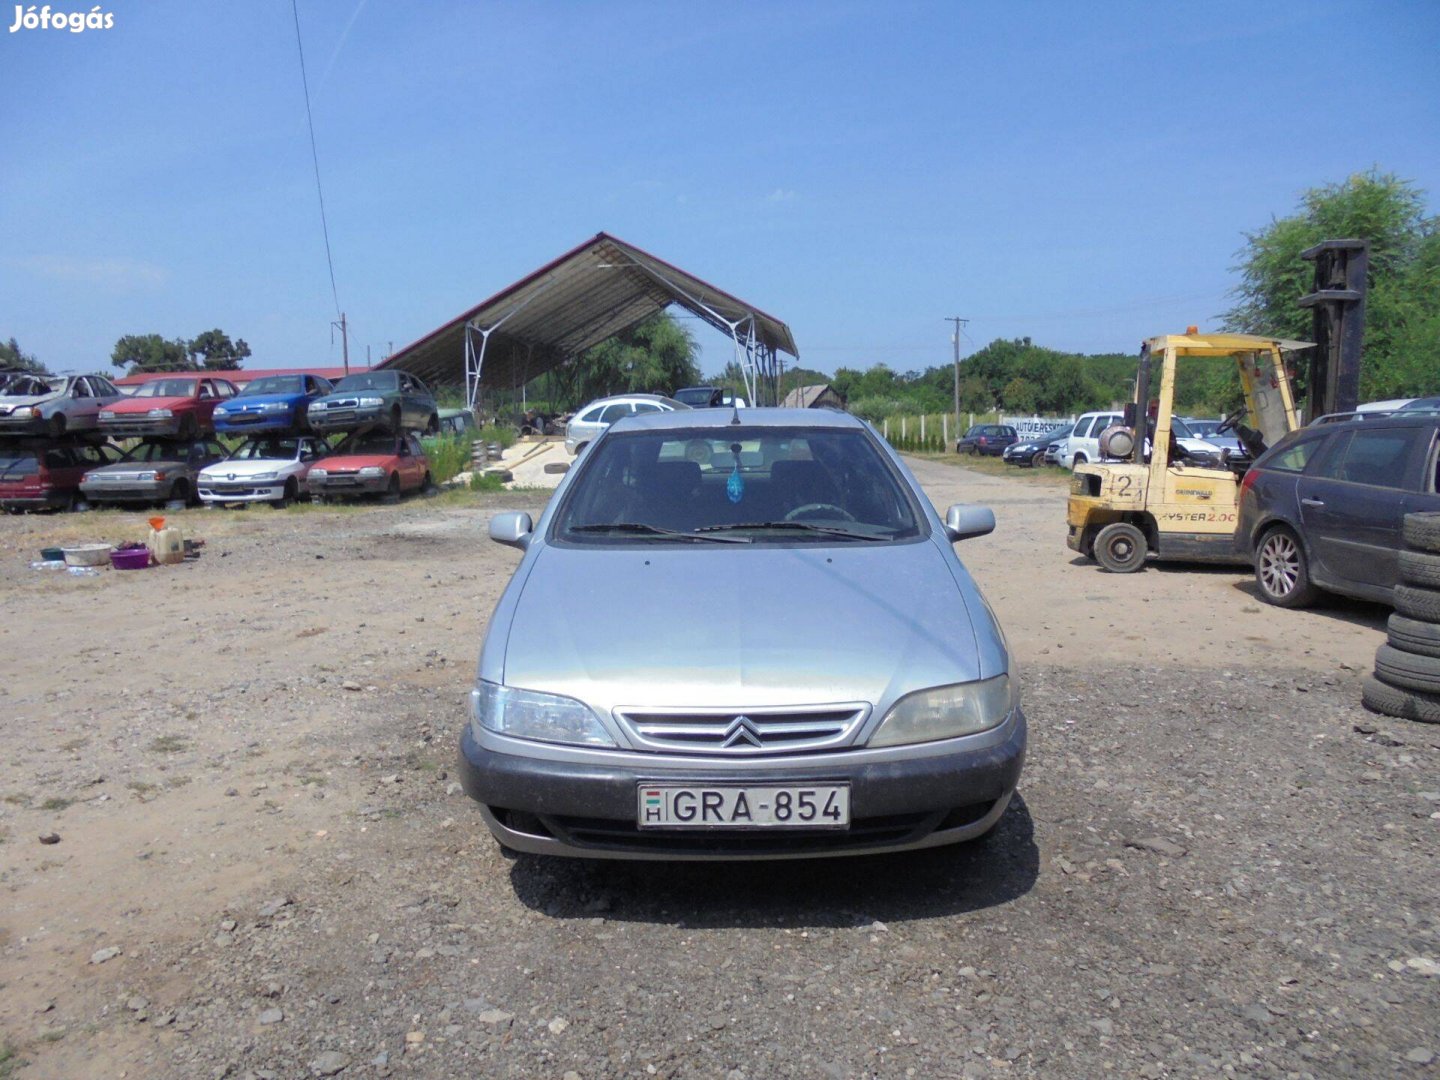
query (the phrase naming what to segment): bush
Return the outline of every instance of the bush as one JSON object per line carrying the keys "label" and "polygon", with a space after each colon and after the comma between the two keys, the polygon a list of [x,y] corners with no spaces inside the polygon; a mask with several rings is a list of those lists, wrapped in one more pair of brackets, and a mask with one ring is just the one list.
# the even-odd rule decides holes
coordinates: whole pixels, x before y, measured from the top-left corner
{"label": "bush", "polygon": [[472,456],[472,439],[464,435],[442,435],[423,438],[422,443],[429,461],[433,481],[438,484],[447,482],[460,473],[470,469]]}
{"label": "bush", "polygon": [[490,424],[482,427],[474,434],[476,439],[484,443],[497,443],[504,449],[508,449],[518,441],[518,431],[513,427]]}

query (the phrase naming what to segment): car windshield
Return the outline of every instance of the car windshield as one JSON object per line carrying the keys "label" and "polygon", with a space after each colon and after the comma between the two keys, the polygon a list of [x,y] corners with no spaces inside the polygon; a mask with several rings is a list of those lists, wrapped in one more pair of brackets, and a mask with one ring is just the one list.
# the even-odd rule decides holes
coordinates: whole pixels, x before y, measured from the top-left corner
{"label": "car windshield", "polygon": [[121,461],[128,462],[151,462],[167,460],[184,460],[188,447],[183,444],[176,444],[160,442],[145,442],[138,445],[125,454]]}
{"label": "car windshield", "polygon": [[897,540],[919,535],[921,514],[903,482],[869,434],[861,430],[802,427],[731,427],[629,432],[607,436],[593,447],[556,515],[553,535],[562,542],[593,544],[681,539],[752,542]]}
{"label": "car windshield", "polygon": [[394,454],[397,448],[395,436],[379,432],[350,435],[335,449],[334,454],[341,455]]}
{"label": "car windshield", "polygon": [[196,395],[198,383],[195,379],[168,378],[149,381],[139,386],[133,391],[131,396],[142,398],[175,397],[190,397]]}
{"label": "car windshield", "polygon": [[38,462],[35,452],[0,452],[0,474],[10,474],[33,475],[38,472]]}
{"label": "car windshield", "polygon": [[241,445],[230,457],[234,460],[278,459],[292,460],[297,456],[299,440],[294,438],[251,439]]}
{"label": "car windshield", "polygon": [[9,376],[8,381],[0,378],[0,391],[6,396],[26,397],[47,395],[65,389],[67,382],[66,377],[46,378],[21,374],[23,375]]}
{"label": "car windshield", "polygon": [[365,390],[380,390],[385,391],[397,389],[398,383],[398,375],[394,372],[377,372],[347,376],[334,385],[334,392],[338,393]]}
{"label": "car windshield", "polygon": [[721,396],[715,387],[697,387],[677,390],[674,395],[675,400],[693,407],[707,407],[713,399],[718,400]]}
{"label": "car windshield", "polygon": [[252,396],[266,394],[278,394],[301,393],[303,389],[303,382],[301,376],[273,376],[253,380],[236,396]]}

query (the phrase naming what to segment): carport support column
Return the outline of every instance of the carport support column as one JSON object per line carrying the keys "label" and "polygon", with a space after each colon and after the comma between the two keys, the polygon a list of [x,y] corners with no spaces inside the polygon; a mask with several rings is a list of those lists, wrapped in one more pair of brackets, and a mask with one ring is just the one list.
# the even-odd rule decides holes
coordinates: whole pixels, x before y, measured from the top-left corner
{"label": "carport support column", "polygon": [[[475,411],[479,391],[484,358],[488,343],[488,338],[496,327],[483,328],[472,322],[466,324],[465,347],[466,381],[466,395],[468,407]],[[482,341],[478,355],[474,348],[472,335],[477,332],[481,335]]]}

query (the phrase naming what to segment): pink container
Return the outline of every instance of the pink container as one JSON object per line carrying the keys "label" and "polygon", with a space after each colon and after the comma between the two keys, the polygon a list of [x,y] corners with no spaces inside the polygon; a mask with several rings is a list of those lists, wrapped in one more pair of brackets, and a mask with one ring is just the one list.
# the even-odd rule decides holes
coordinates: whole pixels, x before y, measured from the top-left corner
{"label": "pink container", "polygon": [[110,553],[110,559],[113,567],[118,570],[135,570],[148,568],[150,561],[150,553],[148,548],[136,548],[138,549],[115,550]]}

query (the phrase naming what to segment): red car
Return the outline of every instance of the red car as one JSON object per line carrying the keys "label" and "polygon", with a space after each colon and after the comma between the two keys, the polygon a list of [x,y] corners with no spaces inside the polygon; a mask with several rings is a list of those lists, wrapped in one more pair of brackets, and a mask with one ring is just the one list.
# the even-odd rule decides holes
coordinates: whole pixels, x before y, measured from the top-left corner
{"label": "red car", "polygon": [[26,509],[75,509],[82,501],[79,484],[87,471],[119,461],[118,451],[107,445],[33,443],[13,445],[0,444],[0,503],[7,512],[18,513]]}
{"label": "red car", "polygon": [[226,379],[195,375],[174,375],[142,383],[129,395],[102,409],[97,417],[100,431],[118,439],[159,435],[189,439],[203,433],[212,433],[214,429],[212,416],[216,405],[235,396],[238,388]]}
{"label": "red car", "polygon": [[308,486],[311,497],[318,499],[380,494],[397,499],[402,492],[427,490],[432,483],[428,460],[418,438],[413,434],[397,434],[373,430],[350,435],[338,445],[333,453],[316,461],[309,471]]}

